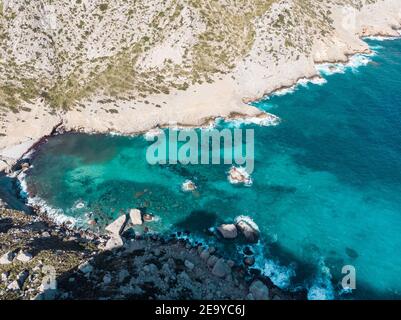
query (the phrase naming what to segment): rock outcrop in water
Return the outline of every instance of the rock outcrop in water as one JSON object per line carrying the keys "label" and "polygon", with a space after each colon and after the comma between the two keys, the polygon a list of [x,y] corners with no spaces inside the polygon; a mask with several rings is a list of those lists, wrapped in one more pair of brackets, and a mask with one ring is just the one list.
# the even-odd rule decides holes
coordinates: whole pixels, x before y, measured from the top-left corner
{"label": "rock outcrop in water", "polygon": [[223,224],[217,228],[218,232],[222,235],[223,238],[228,239],[234,239],[236,238],[238,234],[236,226],[233,224]]}
{"label": "rock outcrop in water", "polygon": [[236,219],[236,227],[249,243],[255,243],[258,241],[260,234],[258,226],[249,218],[247,217],[240,217]]}

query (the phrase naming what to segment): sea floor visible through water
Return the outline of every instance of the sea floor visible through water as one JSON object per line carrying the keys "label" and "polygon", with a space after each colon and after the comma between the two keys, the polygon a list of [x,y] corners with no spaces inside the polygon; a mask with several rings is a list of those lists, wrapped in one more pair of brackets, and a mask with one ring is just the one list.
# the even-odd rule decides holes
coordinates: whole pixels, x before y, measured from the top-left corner
{"label": "sea floor visible through water", "polygon": [[[256,125],[220,122],[217,128],[251,128],[255,130],[255,169],[252,175],[253,185],[248,187],[230,184],[226,176],[230,165],[148,165],[145,155],[150,142],[141,136],[131,137],[69,133],[52,137],[38,147],[31,160],[32,166],[23,183],[24,190],[35,196],[34,200],[54,210],[58,217],[72,217],[79,226],[94,218],[107,223],[131,208],[140,207],[155,215],[157,219],[149,225],[150,229],[167,234],[179,231],[189,231],[192,239],[224,247],[228,255],[234,255],[245,247],[244,243],[221,241],[210,235],[210,229],[226,222],[231,223],[239,216],[248,216],[260,227],[261,243],[251,246],[257,257],[256,265],[280,287],[295,290],[302,287],[308,289],[310,299],[336,299],[401,298],[401,257],[399,253],[401,245],[401,99],[399,92],[401,81],[401,40],[387,41],[368,40],[376,54],[369,56],[354,56],[348,65],[323,65],[319,67],[323,80],[317,82],[301,83],[293,89],[270,96],[253,104],[282,118],[279,125],[265,127]],[[356,271],[356,289],[349,293],[341,289],[342,269],[346,265],[354,266]],[[186,193],[180,189],[185,180],[193,180],[197,186],[197,191]]]}

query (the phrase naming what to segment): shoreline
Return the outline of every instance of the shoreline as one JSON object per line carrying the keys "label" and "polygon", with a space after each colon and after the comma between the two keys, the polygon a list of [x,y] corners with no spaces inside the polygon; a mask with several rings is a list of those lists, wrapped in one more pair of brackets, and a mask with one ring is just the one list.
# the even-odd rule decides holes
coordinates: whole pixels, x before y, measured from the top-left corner
{"label": "shoreline", "polygon": [[[142,269],[152,268],[153,276],[161,276],[166,270],[154,268],[154,261],[167,261],[163,253],[167,252],[169,257],[175,261],[176,268],[169,271],[169,276],[178,278],[181,276],[185,278],[185,283],[177,283],[173,289],[160,283],[154,284],[161,287],[159,296],[170,299],[175,297],[175,290],[189,289],[193,299],[302,300],[306,300],[306,292],[302,290],[291,291],[280,289],[267,277],[260,273],[252,271],[252,267],[232,261],[215,248],[198,242],[194,243],[176,233],[166,236],[155,233],[145,234],[131,238],[123,233],[124,243],[122,247],[105,250],[101,248],[111,236],[100,235],[94,232],[78,230],[67,225],[56,225],[48,216],[39,214],[29,215],[18,211],[0,208],[0,220],[8,219],[7,229],[1,235],[3,245],[0,254],[2,258],[12,255],[11,262],[6,264],[1,263],[2,280],[0,284],[0,296],[15,299],[46,300],[51,299],[98,299],[102,297],[98,292],[100,287],[105,291],[110,282],[105,280],[106,276],[119,278],[120,273],[131,276],[137,287],[144,279],[149,282],[149,276],[125,270],[126,263],[114,265],[109,259],[120,261],[121,259],[133,261]],[[154,294],[153,290],[143,292],[133,288],[133,283],[129,291],[122,283],[117,289],[113,286],[116,294],[108,295],[109,300],[119,299],[123,296],[134,294],[135,299],[148,299]],[[49,265],[55,269],[57,280],[57,290],[43,288],[37,278],[42,279],[45,274],[37,273],[41,268]],[[77,247],[82,246],[83,255],[74,257],[66,245],[57,244],[56,237],[63,241],[68,238],[69,246]],[[92,288],[89,293],[71,286],[71,277]],[[58,256],[61,250],[65,253],[67,261],[60,264],[52,255]],[[258,297],[259,291],[252,288],[257,281],[265,294]],[[41,245],[31,248],[28,242],[35,238]],[[20,262],[15,255],[22,251],[27,258]],[[199,289],[208,291],[208,297],[199,294]],[[218,290],[223,282],[230,290]],[[145,262],[138,258],[142,255],[146,257]],[[39,230],[33,225],[40,225]],[[106,261],[108,267],[103,266]]]}
{"label": "shoreline", "polygon": [[[204,121],[203,124],[198,126],[182,124],[177,124],[173,127],[167,124],[163,125],[158,125],[148,130],[140,131],[134,133],[112,132],[114,131],[107,132],[87,131],[84,129],[79,130],[71,129],[67,130],[64,126],[63,121],[54,126],[50,134],[43,136],[35,142],[24,152],[22,156],[15,160],[12,164],[7,166],[7,168],[0,171],[6,173],[7,176],[14,177],[21,183],[18,176],[22,171],[15,174],[15,166],[24,159],[29,160],[32,154],[36,153],[36,148],[42,144],[46,143],[48,139],[54,136],[64,134],[87,134],[100,135],[105,134],[129,137],[136,137],[145,135],[146,133],[156,129],[166,129],[177,128],[178,130],[193,129],[201,129],[213,127],[221,120],[228,123],[234,123],[238,121],[245,124],[251,123],[262,126],[266,126],[251,120],[254,119],[264,119],[272,121],[266,125],[273,126],[278,124],[280,120],[277,116],[261,110],[257,108],[260,112],[254,117],[247,117],[246,114],[238,112],[231,112],[228,117],[212,117]],[[266,99],[277,94],[282,91],[291,91],[298,86],[311,83],[316,79],[325,79],[323,75],[318,71],[318,65],[330,65],[334,66],[339,64],[345,67],[349,66],[352,58],[359,55],[364,56],[374,55],[374,51],[369,49],[369,53],[363,52],[347,55],[348,60],[345,62],[340,61],[323,63],[316,64],[316,69],[317,75],[307,78],[303,77],[298,79],[293,85],[281,87],[258,99],[253,100],[248,103],[251,103]],[[400,36],[390,36],[378,41],[394,40],[401,39],[401,30],[399,30]],[[33,207],[28,202],[28,197],[24,201],[28,206]],[[19,184],[19,192],[24,192]],[[361,37],[364,39],[369,37]],[[12,171],[14,168],[14,175]],[[385,37],[381,35],[379,37]],[[282,94],[288,94],[288,92]]]}
{"label": "shoreline", "polygon": [[[259,58],[258,48],[261,44],[258,36],[249,54],[249,58],[240,61],[233,71],[210,83],[192,85],[185,91],[173,90],[168,94],[155,94],[148,97],[146,103],[134,103],[116,100],[109,104],[93,101],[103,98],[98,94],[90,99],[82,100],[83,109],[63,111],[51,110],[39,100],[33,100],[31,106],[35,106],[30,112],[22,111],[18,114],[8,113],[3,121],[5,133],[0,139],[0,171],[5,171],[17,161],[42,138],[50,135],[56,126],[61,122],[65,131],[89,133],[109,133],[125,135],[138,135],[155,128],[165,128],[177,125],[194,128],[201,127],[218,118],[229,120],[232,114],[242,114],[244,119],[262,116],[270,117],[269,113],[264,112],[250,104],[281,90],[291,88],[303,79],[312,79],[319,76],[316,65],[326,63],[346,63],[352,56],[371,52],[364,39],[370,37],[398,37],[401,24],[401,17],[396,15],[396,11],[401,8],[401,4],[394,0],[381,0],[371,4],[366,4],[355,12],[356,25],[354,30],[348,30],[344,23],[343,6],[337,5],[332,6],[333,31],[323,37],[314,37],[312,50],[302,55],[301,59],[296,61],[287,51],[283,53],[275,66],[266,51]],[[275,20],[274,14],[267,12],[258,22]],[[284,10],[290,1],[282,0],[274,10]],[[106,109],[118,104],[118,113],[110,113]],[[257,27],[257,33],[264,31]],[[280,34],[277,41],[282,41]]]}
{"label": "shoreline", "polygon": [[[158,124],[148,129],[130,132],[116,131],[111,130],[105,131],[101,131],[84,128],[70,128],[66,127],[63,120],[52,127],[50,133],[42,136],[36,140],[31,142],[28,148],[20,155],[18,155],[14,158],[7,158],[1,154],[8,150],[26,144],[26,142],[4,148],[0,150],[0,160],[7,165],[0,165],[0,172],[7,172],[28,154],[36,149],[36,147],[52,136],[66,133],[99,134],[105,134],[134,137],[143,135],[152,130],[159,129],[169,129],[173,128],[182,129],[201,129],[215,126],[217,121],[222,120],[225,122],[234,122],[239,120],[244,122],[251,123],[253,118],[258,119],[266,119],[274,122],[280,120],[277,116],[254,107],[258,112],[251,116],[249,114],[236,111],[231,111],[227,116],[215,116],[204,119],[196,125],[187,123],[163,124]],[[314,83],[314,80],[321,80],[325,78],[319,72],[317,68],[320,65],[333,65],[340,64],[346,67],[353,57],[360,55],[363,56],[373,54],[371,49],[368,54],[366,51],[357,52],[353,54],[347,54],[347,61],[338,60],[315,63],[316,74],[309,77],[299,77],[293,84],[283,86],[268,92],[259,97],[250,99],[244,97],[243,102],[248,106],[252,106],[252,104],[261,100],[266,99],[282,91],[291,90],[304,83]],[[379,41],[394,40],[401,38],[401,32],[399,36],[380,36],[385,39]],[[376,37],[375,34],[371,36],[361,37],[361,39]]]}

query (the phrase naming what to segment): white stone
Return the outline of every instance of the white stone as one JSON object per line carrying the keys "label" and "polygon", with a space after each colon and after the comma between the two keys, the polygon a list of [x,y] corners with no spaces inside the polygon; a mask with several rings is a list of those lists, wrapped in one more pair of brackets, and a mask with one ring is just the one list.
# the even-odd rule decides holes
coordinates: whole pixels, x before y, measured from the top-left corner
{"label": "white stone", "polygon": [[4,265],[12,263],[12,262],[14,258],[14,253],[10,251],[10,252],[5,253],[0,259],[0,264],[3,265]]}
{"label": "white stone", "polygon": [[143,223],[142,219],[142,215],[140,211],[141,210],[135,209],[131,209],[129,214],[131,222],[134,225],[142,225]]}
{"label": "white stone", "polygon": [[16,258],[19,261],[25,263],[30,262],[28,261],[32,260],[33,256],[29,253],[22,250],[18,253],[18,254]]}
{"label": "white stone", "polygon": [[107,242],[104,248],[104,250],[111,250],[116,249],[122,247],[124,243],[123,242],[122,238],[118,235],[113,235]]}
{"label": "white stone", "polygon": [[19,284],[17,280],[14,280],[14,281],[10,283],[7,287],[8,290],[19,290],[21,289]]}
{"label": "white stone", "polygon": [[115,221],[108,225],[105,229],[107,231],[113,235],[119,235],[122,231],[123,228],[126,221],[126,215],[121,215],[120,217],[115,220]]}
{"label": "white stone", "polygon": [[5,283],[8,279],[8,274],[5,272],[4,271],[1,275],[1,281]]}

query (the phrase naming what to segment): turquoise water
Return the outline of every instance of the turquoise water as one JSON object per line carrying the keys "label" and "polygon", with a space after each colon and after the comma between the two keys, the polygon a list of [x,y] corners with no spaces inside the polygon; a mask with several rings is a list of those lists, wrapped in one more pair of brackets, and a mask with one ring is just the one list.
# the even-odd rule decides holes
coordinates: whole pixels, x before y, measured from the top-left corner
{"label": "turquoise water", "polygon": [[[228,184],[226,171],[230,168],[224,165],[167,165],[151,166],[145,160],[146,147],[150,144],[142,137],[133,138],[112,136],[69,134],[54,137],[40,147],[32,160],[34,165],[27,178],[28,192],[46,200],[49,206],[62,209],[66,215],[86,219],[91,215],[103,224],[130,208],[142,207],[160,218],[148,225],[152,229],[168,233],[178,230],[189,230],[196,238],[213,240],[207,230],[225,221],[230,222],[239,215],[248,215],[259,225],[262,235],[261,244],[252,248],[258,255],[258,266],[280,286],[292,288],[303,287],[309,289],[309,298],[401,298],[401,126],[401,41],[371,42],[378,52],[370,63],[357,69],[348,68],[344,73],[326,75],[327,84],[298,86],[295,92],[257,102],[256,106],[280,116],[281,124],[273,127],[243,126],[255,129],[255,168],[252,188]],[[356,269],[356,290],[351,294],[344,294],[338,284],[342,277],[341,270],[344,265],[353,265]],[[181,184],[187,179],[193,180],[199,188],[193,193],[181,192]],[[242,244],[225,244],[228,255]]]}

